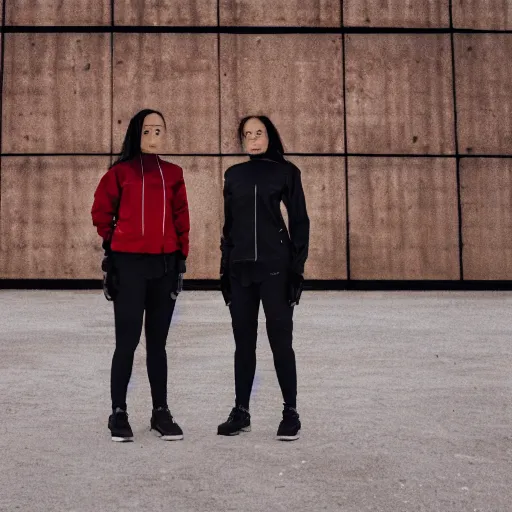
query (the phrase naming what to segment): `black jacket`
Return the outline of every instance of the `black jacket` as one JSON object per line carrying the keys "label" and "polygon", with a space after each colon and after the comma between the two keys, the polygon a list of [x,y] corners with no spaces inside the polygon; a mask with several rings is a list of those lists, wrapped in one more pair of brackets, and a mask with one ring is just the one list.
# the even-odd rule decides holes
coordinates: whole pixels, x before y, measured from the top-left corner
{"label": "black jacket", "polygon": [[[309,221],[301,179],[300,170],[290,162],[278,162],[266,159],[255,159],[228,168],[224,175],[224,211],[225,217],[221,243],[221,274],[227,271],[231,263],[246,261],[269,262],[285,258],[289,260],[291,270],[302,275],[304,271],[304,265],[308,255],[309,235]],[[280,209],[281,199],[288,210],[290,232],[289,234]]]}

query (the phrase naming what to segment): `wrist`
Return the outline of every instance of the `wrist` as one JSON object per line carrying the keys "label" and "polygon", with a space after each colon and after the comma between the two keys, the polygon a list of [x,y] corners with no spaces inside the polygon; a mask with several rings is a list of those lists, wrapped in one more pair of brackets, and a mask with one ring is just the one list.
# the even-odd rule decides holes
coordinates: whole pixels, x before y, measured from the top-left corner
{"label": "wrist", "polygon": [[184,260],[179,260],[178,263],[178,273],[184,274],[185,272],[186,274],[186,264]]}
{"label": "wrist", "polygon": [[106,239],[102,241],[102,247],[106,254],[110,253],[111,251],[111,241]]}

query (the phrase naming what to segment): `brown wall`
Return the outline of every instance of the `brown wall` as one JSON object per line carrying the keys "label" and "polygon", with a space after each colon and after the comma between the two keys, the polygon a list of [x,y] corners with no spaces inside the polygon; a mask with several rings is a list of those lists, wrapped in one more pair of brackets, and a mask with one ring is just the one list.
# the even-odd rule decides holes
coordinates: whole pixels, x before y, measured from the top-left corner
{"label": "brown wall", "polygon": [[[291,160],[301,169],[312,227],[308,279],[512,279],[512,71],[512,33],[471,33],[471,29],[491,31],[512,30],[512,6],[504,0],[410,0],[404,9],[402,0],[261,0],[201,0],[182,2],[171,0],[113,0],[90,0],[6,0],[2,26],[2,88],[0,182],[0,278],[99,278],[100,241],[89,219],[94,189],[121,144],[130,117],[144,106],[164,111],[170,129],[165,158],[184,167],[191,210],[191,248],[188,278],[216,278],[219,265],[219,240],[222,221],[222,178],[225,168],[241,159],[236,134],[237,120],[249,113],[269,115],[279,128]],[[83,32],[69,32],[68,26],[80,26]],[[272,27],[267,33],[256,33],[259,27]]]}

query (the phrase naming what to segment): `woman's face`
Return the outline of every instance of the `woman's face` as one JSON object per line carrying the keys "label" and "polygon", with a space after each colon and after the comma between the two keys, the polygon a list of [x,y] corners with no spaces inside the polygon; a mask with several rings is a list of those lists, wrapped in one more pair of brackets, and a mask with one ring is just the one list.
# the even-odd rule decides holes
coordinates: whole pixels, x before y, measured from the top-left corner
{"label": "woman's face", "polygon": [[157,113],[151,113],[145,117],[142,129],[141,138],[141,151],[145,153],[151,153],[156,154],[160,152],[163,146],[163,140],[166,132],[163,120]]}
{"label": "woman's face", "polygon": [[243,142],[245,150],[248,154],[256,155],[267,152],[269,141],[267,131],[265,125],[257,118],[250,118],[245,124],[243,130]]}

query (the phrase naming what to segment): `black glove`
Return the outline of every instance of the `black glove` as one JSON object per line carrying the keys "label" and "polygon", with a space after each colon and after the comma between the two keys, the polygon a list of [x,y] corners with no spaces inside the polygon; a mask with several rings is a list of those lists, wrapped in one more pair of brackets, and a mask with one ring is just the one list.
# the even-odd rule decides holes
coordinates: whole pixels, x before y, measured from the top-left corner
{"label": "black glove", "polygon": [[295,272],[291,272],[289,278],[288,289],[289,287],[289,296],[288,294],[290,308],[295,306],[299,304],[303,288],[304,279],[302,275]]}
{"label": "black glove", "polygon": [[176,263],[176,273],[177,277],[174,282],[173,288],[171,291],[171,298],[175,301],[183,289],[183,285],[184,273],[186,273],[186,263],[184,258],[181,253],[178,253]]}
{"label": "black glove", "polygon": [[117,271],[113,263],[113,258],[111,254],[109,255],[106,254],[103,259],[101,267],[103,272],[103,290],[105,297],[108,301],[112,301],[116,299],[119,288],[119,284]]}
{"label": "black glove", "polygon": [[111,242],[112,241],[104,239],[102,243],[102,248],[103,248],[105,252],[105,256],[109,256],[111,253]]}
{"label": "black glove", "polygon": [[230,273],[226,271],[225,273],[220,276],[220,284],[221,290],[226,306],[229,306],[231,303],[231,284],[229,274]]}

